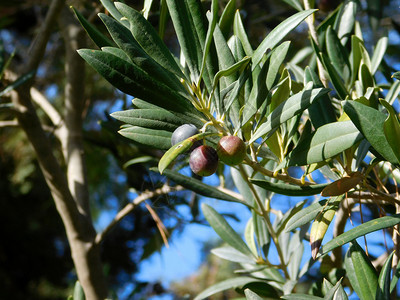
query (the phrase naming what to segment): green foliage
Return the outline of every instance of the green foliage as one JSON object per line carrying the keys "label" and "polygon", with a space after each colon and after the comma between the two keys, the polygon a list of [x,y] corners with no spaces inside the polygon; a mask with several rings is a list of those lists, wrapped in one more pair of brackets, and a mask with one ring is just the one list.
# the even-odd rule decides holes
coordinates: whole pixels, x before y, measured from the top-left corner
{"label": "green foliage", "polygon": [[[390,266],[394,253],[389,256],[378,278],[370,259],[357,243],[357,239],[377,230],[392,228],[400,223],[399,215],[392,212],[400,203],[388,190],[397,187],[397,178],[391,174],[399,165],[400,123],[394,105],[400,86],[391,79],[385,86],[377,84],[377,71],[385,67],[384,60],[389,40],[384,36],[377,41],[372,56],[368,52],[357,17],[359,10],[358,1],[346,0],[316,28],[314,9],[304,10],[300,1],[284,1],[299,11],[275,27],[253,51],[235,1],[230,0],[219,17],[219,1],[212,1],[210,11],[204,13],[201,1],[167,1],[167,6],[180,48],[180,57],[176,57],[165,45],[155,30],[141,13],[122,3],[103,1],[113,17],[100,15],[116,45],[98,50],[81,49],[78,53],[108,81],[123,92],[134,97],[134,109],[113,113],[113,117],[125,123],[119,133],[132,140],[165,151],[158,165],[158,171],[179,186],[207,197],[241,203],[252,212],[252,218],[248,221],[243,239],[215,209],[208,205],[202,205],[203,216],[227,245],[212,250],[212,254],[241,265],[244,276],[233,277],[209,287],[194,299],[202,299],[224,290],[234,288],[248,299],[267,297],[289,299],[340,299],[348,299],[343,286],[350,287],[362,299],[387,299],[398,277],[398,273],[390,279]],[[221,186],[212,186],[199,179],[184,175],[181,171],[188,164],[185,155],[198,141],[215,148],[220,136],[236,135],[245,141],[248,150],[242,164],[230,167],[222,163],[217,174]],[[347,218],[343,212],[345,198],[351,198],[353,203],[377,203],[387,216],[375,216],[322,244],[330,226],[336,226]],[[295,293],[315,261],[338,249],[333,266],[346,269],[346,278],[324,279],[322,288],[305,293]],[[306,19],[311,32],[318,35],[317,39],[312,38],[304,51],[309,55],[290,61],[291,42],[283,40]],[[170,138],[174,129],[185,123],[195,124],[201,132],[171,147]],[[270,208],[274,194],[303,197],[302,201],[284,213]],[[312,259],[303,266],[304,241],[310,242]],[[231,176],[240,196],[224,187],[225,176]],[[94,41],[99,39],[98,32],[82,21]],[[349,244],[343,265],[339,248]],[[306,196],[315,196],[317,201],[307,206]],[[319,174],[324,175],[323,183],[317,183],[312,179]],[[301,178],[292,175],[291,170],[301,170]],[[271,247],[277,252],[278,260],[269,254]],[[316,198],[320,194],[328,199]],[[383,89],[388,93],[384,100]],[[231,172],[222,172],[229,167]]]}

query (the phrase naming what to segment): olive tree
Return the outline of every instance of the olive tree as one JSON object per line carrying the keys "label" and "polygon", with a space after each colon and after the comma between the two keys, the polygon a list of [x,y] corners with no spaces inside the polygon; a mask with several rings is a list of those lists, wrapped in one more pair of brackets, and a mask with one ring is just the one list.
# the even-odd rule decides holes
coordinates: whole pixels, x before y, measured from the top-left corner
{"label": "olive tree", "polygon": [[[314,1],[284,0],[297,12],[280,23],[255,47],[250,41],[240,11],[232,0],[220,12],[220,2],[213,0],[207,12],[199,0],[161,0],[159,32],[146,19],[151,1],[145,1],[145,10],[138,11],[123,3],[100,0],[108,13],[100,13],[99,17],[107,29],[109,36],[103,34],[75,9],[75,14],[98,49],[86,49],[78,43],[78,54],[111,84],[122,92],[133,97],[132,108],[111,115],[123,124],[118,133],[134,142],[164,151],[163,155],[150,170],[167,178],[163,187],[144,192],[120,211],[104,232],[95,233],[89,210],[81,145],[79,90],[66,89],[66,98],[74,110],[67,111],[63,122],[48,105],[45,110],[55,124],[60,124],[56,134],[63,147],[63,156],[68,165],[66,174],[54,154],[31,101],[31,71],[36,69],[43,54],[51,27],[65,2],[55,0],[49,9],[48,16],[33,47],[32,57],[20,73],[27,75],[14,85],[13,101],[18,122],[29,137],[66,228],[78,277],[88,299],[104,299],[107,295],[100,257],[101,240],[114,226],[140,203],[151,197],[188,190],[206,197],[238,203],[251,212],[243,237],[233,229],[224,216],[207,204],[202,205],[203,216],[225,243],[211,252],[216,255],[239,264],[238,275],[210,287],[195,298],[202,299],[220,291],[235,288],[249,299],[271,298],[300,299],[341,297],[346,299],[349,289],[362,299],[387,299],[395,290],[398,278],[399,244],[398,226],[400,222],[398,190],[400,156],[399,152],[400,126],[396,108],[399,84],[384,58],[388,43],[387,36],[381,36],[371,50],[366,43],[363,29],[356,18],[362,9],[358,0],[346,0],[329,14],[320,14],[314,7]],[[359,244],[359,238],[379,230],[386,230],[381,234],[393,240],[387,250],[382,246],[381,261],[374,261]],[[315,262],[323,262],[319,269],[328,268],[323,285],[299,295],[302,278],[308,276]],[[179,47],[178,53],[171,52],[162,39],[168,17],[172,21]],[[304,49],[294,49],[288,35],[307,25],[309,43]],[[275,195],[304,197],[286,212],[273,209]],[[172,138],[174,131],[186,124],[196,127],[184,140]],[[75,81],[83,65],[78,64],[67,70],[67,80]],[[198,175],[217,177],[219,184],[211,186]],[[225,177],[232,177],[235,186],[232,191],[225,186]],[[333,226],[333,238],[322,243],[329,226]],[[67,40],[76,41],[68,26],[64,26]],[[350,217],[355,227],[346,231],[345,224]],[[190,177],[184,171],[188,165],[194,171]],[[364,221],[363,209],[372,211]],[[380,20],[371,14],[371,25]],[[307,245],[311,250],[310,258],[304,249]],[[385,78],[385,83],[378,82],[378,75]]]}
{"label": "olive tree", "polygon": [[[81,22],[99,49],[82,49],[77,52],[113,86],[134,97],[132,108],[111,114],[124,124],[118,132],[129,139],[166,151],[153,170],[168,178],[167,186],[190,190],[204,196],[239,203],[252,212],[243,239],[213,207],[203,204],[202,211],[208,222],[225,243],[223,247],[212,250],[214,255],[241,264],[240,274],[207,289],[195,298],[202,299],[225,289],[240,288],[248,299],[282,296],[286,299],[310,299],[311,295],[296,294],[296,287],[316,261],[324,260],[332,270],[344,270],[341,277],[324,281],[325,298],[337,297],[348,298],[343,287],[348,287],[362,299],[387,299],[394,290],[398,279],[399,241],[397,226],[400,221],[398,192],[400,123],[394,106],[399,92],[399,83],[386,74],[393,72],[383,61],[388,42],[387,36],[381,36],[372,50],[367,49],[363,30],[356,18],[360,9],[358,1],[347,0],[317,23],[310,1],[284,1],[299,11],[277,25],[256,47],[251,46],[240,12],[231,0],[220,14],[218,1],[212,1],[210,10],[205,12],[200,1],[162,1],[160,33],[168,11],[180,46],[180,55],[175,55],[166,47],[159,34],[142,13],[122,3],[102,0],[110,15],[99,14],[112,39],[101,34],[81,18]],[[367,253],[357,242],[358,238],[383,228],[391,235],[393,243],[377,270]],[[303,197],[315,196],[315,202],[301,201],[284,213],[270,208],[276,194]],[[285,38],[305,22],[308,26],[309,46],[297,50],[289,57],[291,42]],[[380,213],[346,231],[343,226],[356,206],[359,214],[366,205],[378,207]],[[244,144],[244,156],[227,163],[220,141],[232,136]],[[171,137],[176,128],[188,123],[198,128],[184,140],[171,144]],[[199,176],[189,176],[183,171],[189,162],[194,173],[207,176],[216,172],[220,185],[208,185]],[[305,241],[312,247],[310,261],[300,268]],[[229,190],[223,185],[225,176],[232,176],[236,190]],[[387,76],[384,84],[378,83],[376,75],[379,68]],[[330,224],[335,234],[331,240],[322,242]],[[278,258],[268,252],[273,247]],[[241,152],[232,150],[233,159]],[[322,181],[316,182],[315,177],[323,177]],[[342,247],[346,245],[346,252],[342,255]],[[211,148],[217,155],[212,154],[206,148]]]}

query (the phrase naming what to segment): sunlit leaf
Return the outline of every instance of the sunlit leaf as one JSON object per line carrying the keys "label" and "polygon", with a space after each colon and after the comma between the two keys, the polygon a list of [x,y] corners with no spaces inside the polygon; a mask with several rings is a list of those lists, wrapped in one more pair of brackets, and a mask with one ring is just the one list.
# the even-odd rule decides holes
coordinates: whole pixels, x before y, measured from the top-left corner
{"label": "sunlit leaf", "polygon": [[361,132],[364,136],[369,142],[376,151],[391,163],[398,164],[399,160],[394,153],[386,137],[384,130],[384,125],[386,118],[385,114],[375,109],[355,101],[346,101],[344,105],[344,109],[346,113],[350,118],[354,124]]}
{"label": "sunlit leaf", "polygon": [[388,44],[388,37],[381,37],[375,47],[373,55],[371,59],[371,73],[374,74],[378,69],[380,65],[387,48]]}
{"label": "sunlit leaf", "polygon": [[132,34],[135,39],[149,56],[162,66],[168,70],[174,73],[180,77],[184,77],[183,73],[169,50],[166,46],[164,42],[161,40],[153,26],[143,17],[143,15],[125,4],[119,2],[115,3],[115,4],[118,9],[129,21],[130,25],[129,27]]}
{"label": "sunlit leaf", "polygon": [[237,10],[235,14],[233,26],[233,31],[235,36],[237,36],[240,40],[247,56],[251,56],[253,54],[253,50],[250,43],[246,32],[242,22],[239,10]]}
{"label": "sunlit leaf", "polygon": [[262,298],[255,293],[249,289],[245,289],[245,295],[247,300],[262,300]]}
{"label": "sunlit leaf", "polygon": [[268,49],[272,49],[290,32],[300,24],[303,20],[316,11],[317,10],[311,9],[313,10],[305,10],[297,13],[288,18],[281,23],[273,29],[261,43],[254,52],[252,58],[253,68],[258,65],[261,60],[263,56],[267,51]]}
{"label": "sunlit leaf", "polygon": [[380,272],[378,280],[378,287],[376,293],[376,300],[381,300],[390,299],[390,295],[391,291],[390,288],[391,280],[392,260],[393,260],[394,250],[388,257],[385,262]]}
{"label": "sunlit leaf", "polygon": [[400,153],[399,149],[400,143],[399,144],[400,138],[400,123],[396,112],[393,107],[389,103],[384,100],[381,100],[380,103],[385,107],[389,114],[387,118],[384,123],[384,133],[388,142],[397,158],[399,162],[400,160]]}
{"label": "sunlit leaf", "polygon": [[345,260],[346,274],[354,290],[359,297],[366,300],[371,299],[371,300],[375,299],[376,290],[378,285],[376,271],[369,259],[361,247],[354,240],[350,245],[350,247],[346,253]]}
{"label": "sunlit leaf", "polygon": [[74,8],[72,7],[73,11],[78,19],[80,23],[94,43],[100,48],[107,46],[114,46],[114,43],[102,33],[94,26],[88,21],[86,19],[81,13]]}
{"label": "sunlit leaf", "polygon": [[290,184],[279,182],[271,182],[266,180],[250,178],[249,181],[267,190],[278,194],[290,196],[307,196],[319,194],[328,184],[321,184],[305,185],[301,186]]}
{"label": "sunlit leaf", "polygon": [[249,264],[255,264],[255,262],[254,257],[251,257],[246,255],[241,252],[230,246],[222,246],[224,247],[215,248],[211,250],[211,253],[223,259],[228,260],[233,262]]}
{"label": "sunlit leaf", "polygon": [[301,166],[324,161],[327,159],[335,156],[347,149],[358,143],[363,137],[359,130],[355,127],[351,121],[344,121],[342,122],[336,122],[327,124],[318,128],[316,132],[312,135],[307,135],[294,149],[287,158],[287,165],[292,166]]}
{"label": "sunlit leaf", "polygon": [[148,128],[155,129],[159,129],[172,131],[182,124],[182,122],[180,118],[166,110],[154,108],[155,109],[136,109],[120,111],[115,112],[111,114],[112,117],[118,120],[131,125]]}
{"label": "sunlit leaf", "polygon": [[253,278],[251,277],[234,277],[217,283],[209,287],[195,297],[194,300],[200,300],[204,299],[219,292],[240,287],[241,287],[252,282],[263,282],[262,280]]}
{"label": "sunlit leaf", "polygon": [[356,16],[357,6],[357,2],[354,0],[349,0],[344,2],[340,9],[335,21],[334,28],[343,46],[346,42],[350,35],[353,30]]}
{"label": "sunlit leaf", "polygon": [[291,217],[287,222],[286,226],[285,227],[285,231],[288,232],[293,230],[307,223],[311,222],[315,218],[325,205],[326,204],[328,200],[322,200],[318,202],[316,202],[307,207],[300,210],[293,215]]}
{"label": "sunlit leaf", "polygon": [[[170,179],[174,182],[200,195],[211,198],[216,199],[227,201],[240,203],[244,205],[248,206],[248,204],[242,200],[237,198],[214,187],[204,183],[200,180],[190,177],[184,175],[178,172],[168,169],[164,169],[163,175]],[[158,172],[158,169],[154,168],[151,168],[152,171]]]}
{"label": "sunlit leaf", "polygon": [[136,142],[140,144],[149,146],[153,148],[164,150],[169,149],[171,144],[171,140],[172,132],[163,130],[158,130],[146,128],[135,126],[128,126],[130,127],[123,128],[118,132],[123,136]]}
{"label": "sunlit leaf", "polygon": [[335,214],[338,208],[339,207],[331,207],[330,209],[325,209],[318,214],[313,223],[310,232],[310,241],[312,257],[315,259],[322,243],[322,241]]}
{"label": "sunlit leaf", "polygon": [[238,251],[248,256],[253,257],[253,255],[251,251],[239,235],[220,214],[213,208],[207,204],[203,203],[201,207],[204,215],[207,220],[211,226],[215,231],[221,238],[223,240],[232,247]]}
{"label": "sunlit leaf", "polygon": [[387,216],[375,219],[364,223],[343,233],[336,237],[331,240],[321,247],[319,256],[325,254],[329,252],[337,247],[342,246],[347,243],[357,238],[372,232],[385,228],[391,227],[400,223],[400,213],[392,216]]}
{"label": "sunlit leaf", "polygon": [[303,91],[296,94],[292,96],[287,100],[279,105],[272,113],[267,116],[266,120],[256,131],[250,139],[249,144],[261,137],[265,139],[272,135],[273,132],[283,123],[305,110],[312,103],[317,100],[322,96],[329,92],[329,89],[319,88],[318,89],[308,90]]}

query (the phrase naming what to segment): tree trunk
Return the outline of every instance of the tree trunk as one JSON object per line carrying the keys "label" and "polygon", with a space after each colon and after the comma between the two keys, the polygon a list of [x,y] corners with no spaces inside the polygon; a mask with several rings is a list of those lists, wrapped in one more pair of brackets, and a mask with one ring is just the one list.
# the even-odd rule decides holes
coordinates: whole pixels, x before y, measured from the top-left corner
{"label": "tree trunk", "polygon": [[[74,54],[82,38],[76,25],[71,25],[71,13],[67,10],[62,13],[62,26],[66,43],[67,62],[66,67],[66,76],[67,80],[65,98],[65,122],[61,124],[53,124],[60,127],[58,134],[63,147],[64,159],[68,167],[67,176],[53,153],[53,147],[42,126],[31,100],[30,91],[33,80],[19,87],[12,95],[16,116],[21,127],[25,132],[36,153],[43,174],[52,194],[55,204],[64,224],[78,278],[84,290],[86,299],[105,299],[107,295],[106,281],[103,273],[99,247],[95,242],[96,233],[91,220],[85,165],[83,153],[82,124],[82,117],[84,86],[84,68],[83,61]],[[43,57],[48,39],[61,10],[65,8],[65,0],[54,0],[51,4],[45,19],[32,46],[29,60],[20,73],[24,74],[37,69]]]}

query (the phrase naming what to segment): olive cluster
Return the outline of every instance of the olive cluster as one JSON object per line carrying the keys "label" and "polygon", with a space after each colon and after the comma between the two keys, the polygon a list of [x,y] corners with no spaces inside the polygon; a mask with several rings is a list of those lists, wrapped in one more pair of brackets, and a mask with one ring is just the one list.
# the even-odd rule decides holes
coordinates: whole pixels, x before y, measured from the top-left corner
{"label": "olive cluster", "polygon": [[[192,171],[199,176],[209,176],[215,173],[217,169],[219,160],[223,161],[226,164],[232,166],[240,164],[243,160],[246,154],[246,146],[242,139],[236,136],[228,135],[230,136],[223,136],[219,141],[216,149],[199,141],[195,142],[193,146],[190,150],[189,164]],[[171,144],[174,145],[183,141],[190,137],[199,133],[198,129],[193,124],[184,124],[177,128],[173,133],[171,139]]]}

